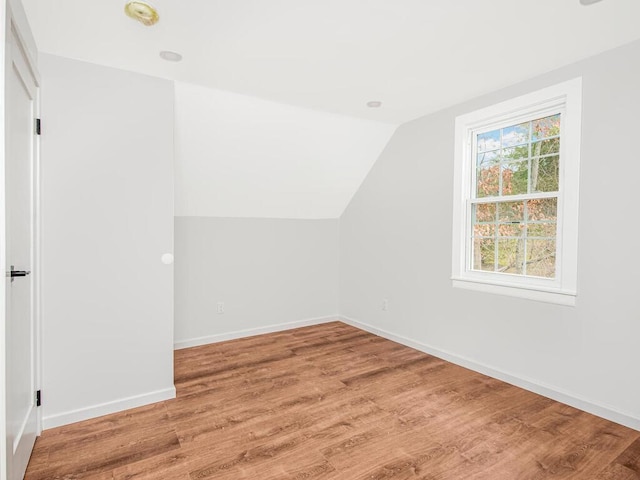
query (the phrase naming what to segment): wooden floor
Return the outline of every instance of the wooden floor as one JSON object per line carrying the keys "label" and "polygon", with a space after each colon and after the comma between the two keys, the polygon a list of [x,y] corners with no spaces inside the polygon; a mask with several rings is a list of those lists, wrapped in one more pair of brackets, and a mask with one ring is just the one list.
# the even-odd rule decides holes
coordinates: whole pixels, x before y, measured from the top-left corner
{"label": "wooden floor", "polygon": [[340,323],[328,324],[177,351],[175,355],[177,399],[46,431],[37,441],[26,479],[154,479],[285,480],[482,479],[495,480],[574,479],[623,480],[640,479],[640,433]]}

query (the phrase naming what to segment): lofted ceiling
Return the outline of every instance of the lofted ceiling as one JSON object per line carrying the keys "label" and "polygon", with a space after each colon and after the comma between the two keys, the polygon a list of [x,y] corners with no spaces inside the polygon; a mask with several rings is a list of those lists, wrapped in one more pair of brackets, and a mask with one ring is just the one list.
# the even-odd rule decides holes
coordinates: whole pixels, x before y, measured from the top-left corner
{"label": "lofted ceiling", "polygon": [[284,218],[320,219],[339,218],[397,128],[393,125],[311,110],[190,84],[175,82],[175,212],[178,216]]}
{"label": "lofted ceiling", "polygon": [[[150,0],[160,13],[160,22],[148,28],[125,16],[123,0],[22,0],[40,51],[62,56],[308,108],[394,124],[398,124],[640,38],[640,0],[604,0],[587,8],[577,0],[174,0]],[[169,63],[158,57],[161,50],[177,51],[185,57],[181,63]],[[367,101],[382,101],[382,108],[366,108]]]}

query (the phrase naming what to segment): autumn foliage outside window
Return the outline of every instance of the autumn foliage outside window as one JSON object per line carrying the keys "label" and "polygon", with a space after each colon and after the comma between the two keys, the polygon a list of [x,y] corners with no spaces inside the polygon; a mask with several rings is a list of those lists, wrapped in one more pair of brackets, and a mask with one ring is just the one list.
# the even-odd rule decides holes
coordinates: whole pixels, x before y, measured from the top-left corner
{"label": "autumn foliage outside window", "polygon": [[558,198],[560,167],[561,115],[557,114],[476,134],[474,144],[476,164],[474,196],[472,203],[473,228],[472,233],[472,269],[477,270],[549,278],[554,278],[556,267],[556,241]]}

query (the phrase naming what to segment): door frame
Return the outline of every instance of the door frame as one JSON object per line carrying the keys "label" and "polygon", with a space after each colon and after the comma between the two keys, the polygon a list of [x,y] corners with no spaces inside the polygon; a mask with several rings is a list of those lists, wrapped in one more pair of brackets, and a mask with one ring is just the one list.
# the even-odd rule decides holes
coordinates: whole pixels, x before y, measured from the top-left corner
{"label": "door frame", "polygon": [[[12,46],[6,41],[13,31],[26,60],[36,85],[35,110],[36,118],[40,118],[40,89],[41,83],[37,68],[37,51],[35,42],[30,30],[26,15],[20,0],[0,0],[0,8],[5,14],[5,22],[0,22],[0,34],[3,46],[0,52],[0,109],[2,113],[0,117],[0,272],[7,272],[8,268],[6,258],[6,224],[5,211],[6,207],[5,174],[6,149],[5,134],[6,130],[5,116],[6,74],[11,65],[11,55],[6,51]],[[41,295],[41,200],[40,137],[34,134],[33,144],[32,185],[32,209],[31,213],[32,231],[32,279],[32,312],[35,331],[35,382],[37,390],[42,388],[42,354]],[[0,466],[0,480],[6,480],[8,473],[6,469],[8,452],[6,424],[6,396],[7,392],[6,375],[6,358],[4,354],[6,350],[6,298],[4,292],[0,297],[0,343],[3,353],[0,357]],[[42,408],[36,411],[38,436],[42,431]],[[6,292],[7,276],[3,273],[1,287]]]}

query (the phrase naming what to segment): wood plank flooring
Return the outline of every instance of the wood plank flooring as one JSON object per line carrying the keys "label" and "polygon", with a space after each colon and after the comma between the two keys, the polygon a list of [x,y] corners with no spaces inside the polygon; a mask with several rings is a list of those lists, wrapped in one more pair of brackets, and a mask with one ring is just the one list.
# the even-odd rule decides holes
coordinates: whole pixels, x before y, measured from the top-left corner
{"label": "wood plank flooring", "polygon": [[175,355],[176,399],[46,431],[38,440],[27,471],[26,480],[82,479],[271,480],[360,480],[437,480],[516,480],[569,479],[620,480],[640,479],[640,432],[616,424],[337,322],[177,351]]}

